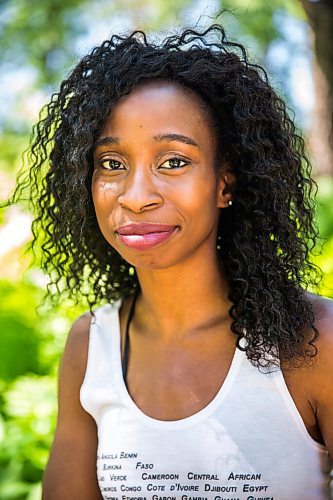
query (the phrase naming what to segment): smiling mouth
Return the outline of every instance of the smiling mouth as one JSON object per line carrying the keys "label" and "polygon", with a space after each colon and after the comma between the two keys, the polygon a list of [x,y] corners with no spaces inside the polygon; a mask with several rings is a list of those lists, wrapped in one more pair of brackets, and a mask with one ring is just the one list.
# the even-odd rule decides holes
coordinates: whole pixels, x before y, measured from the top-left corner
{"label": "smiling mouth", "polygon": [[142,234],[123,234],[116,232],[117,236],[121,243],[122,243],[128,247],[138,250],[143,250],[152,248],[161,244],[168,240],[178,229],[178,226],[173,226],[167,230],[150,232],[146,232]]}

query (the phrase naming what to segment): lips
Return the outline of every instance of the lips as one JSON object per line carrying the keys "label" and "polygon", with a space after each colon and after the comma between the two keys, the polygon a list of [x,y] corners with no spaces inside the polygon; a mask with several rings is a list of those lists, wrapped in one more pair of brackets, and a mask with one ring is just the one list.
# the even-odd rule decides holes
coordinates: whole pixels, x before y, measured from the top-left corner
{"label": "lips", "polygon": [[121,226],[117,228],[116,232],[120,241],[126,246],[138,250],[143,250],[152,248],[161,244],[167,240],[178,230],[178,226],[162,224],[144,223],[139,224],[130,224],[125,226]]}
{"label": "lips", "polygon": [[164,224],[146,223],[140,223],[138,224],[130,224],[123,226],[118,227],[116,230],[117,233],[121,235],[142,235],[152,233],[166,232],[170,231],[177,226]]}

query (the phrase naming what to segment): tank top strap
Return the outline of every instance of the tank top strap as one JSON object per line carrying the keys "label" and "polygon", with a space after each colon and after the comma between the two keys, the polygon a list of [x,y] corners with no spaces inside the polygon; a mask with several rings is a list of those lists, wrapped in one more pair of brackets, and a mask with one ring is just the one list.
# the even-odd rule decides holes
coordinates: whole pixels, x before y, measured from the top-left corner
{"label": "tank top strap", "polygon": [[120,339],[119,310],[123,301],[120,299],[113,303],[104,305],[95,310],[91,323],[89,334],[89,338],[86,370],[80,390],[80,400],[83,407],[98,421],[98,409],[101,405],[103,400],[107,400],[109,394],[121,384],[122,380]]}
{"label": "tank top strap", "polygon": [[140,290],[136,290],[132,299],[126,323],[124,335],[125,336],[124,343],[124,351],[122,363],[122,367],[123,377],[125,384],[127,384],[127,372],[128,362],[130,347],[129,328],[131,320],[133,316],[135,308],[135,304]]}

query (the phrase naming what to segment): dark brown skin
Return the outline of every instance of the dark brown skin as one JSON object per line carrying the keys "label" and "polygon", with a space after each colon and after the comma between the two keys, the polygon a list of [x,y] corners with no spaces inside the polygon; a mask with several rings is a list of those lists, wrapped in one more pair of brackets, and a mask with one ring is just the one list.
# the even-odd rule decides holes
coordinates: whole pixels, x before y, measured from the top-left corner
{"label": "dark brown skin", "polygon": [[[175,420],[187,417],[199,411],[213,399],[227,375],[235,348],[235,338],[230,329],[228,286],[215,251],[218,219],[228,207],[234,178],[225,164],[217,175],[214,170],[215,136],[199,97],[173,84],[161,81],[140,86],[119,101],[101,132],[100,138],[117,137],[120,143],[98,146],[94,153],[95,168],[92,190],[99,225],[106,239],[129,262],[136,268],[142,291],[138,298],[130,329],[131,347],[127,379],[129,391],[137,406],[148,415],[159,420]],[[96,477],[97,436],[94,419],[80,406],[79,393],[86,366],[90,319],[88,314],[76,320],[71,330],[64,350],[59,379],[59,412],[57,428],[43,484],[43,500],[93,500],[101,499]],[[312,366],[291,370],[283,369],[288,387],[310,435],[316,440],[325,444],[333,458],[333,301],[316,296],[311,296],[315,306],[320,337],[317,343],[318,353]],[[155,222],[179,225],[179,231],[162,244],[149,250],[139,251],[128,248],[119,241],[114,229],[129,222]],[[155,142],[154,136],[171,133],[190,137],[199,147],[176,141]],[[123,336],[131,299],[125,299],[120,311],[121,332]],[[168,161],[176,156],[187,161],[189,165],[171,171]],[[109,171],[110,165],[117,170]]]}

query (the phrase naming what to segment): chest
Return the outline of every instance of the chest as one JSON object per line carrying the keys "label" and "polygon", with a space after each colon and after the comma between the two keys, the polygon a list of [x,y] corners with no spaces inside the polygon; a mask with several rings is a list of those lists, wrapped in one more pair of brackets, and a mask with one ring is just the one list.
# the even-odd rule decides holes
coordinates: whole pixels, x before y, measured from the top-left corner
{"label": "chest", "polygon": [[[230,331],[230,325],[224,324],[223,336],[220,327],[218,332],[212,332],[205,337],[199,336],[183,343],[173,343],[153,342],[147,339],[133,335],[131,339],[131,346],[127,372],[127,388],[130,396],[138,408],[145,414],[156,419],[170,421],[184,419],[199,412],[213,402],[216,397],[228,384],[231,377],[230,372],[234,371],[237,352],[235,345],[235,337]],[[301,418],[308,434],[317,442],[323,443],[323,439],[307,394],[306,384],[303,379],[287,370],[284,374],[286,389],[290,397],[290,404],[295,407]],[[240,393],[239,402],[241,408],[242,398]],[[224,341],[218,341],[222,337]]]}
{"label": "chest", "polygon": [[129,360],[127,376],[127,384],[129,393],[136,404],[145,414],[160,420],[179,420],[199,412],[211,402],[222,388],[228,378],[235,351],[235,346],[231,344],[224,348],[216,346],[214,350],[208,345],[164,346],[162,350],[158,345],[145,346],[142,342],[137,348],[134,355],[135,344],[133,345],[132,354]]}
{"label": "chest", "polygon": [[[214,358],[210,358],[212,367],[210,371],[203,354],[201,365],[198,359],[192,364],[193,356],[174,357],[173,362],[164,362],[172,352],[167,348],[161,357],[155,350],[149,364],[144,352],[136,351],[129,364],[128,390],[110,390],[111,405],[104,404],[99,423],[98,471],[101,491],[131,491],[144,497],[158,499],[164,496],[176,499],[195,498],[206,499],[218,497],[225,498],[247,498],[251,495],[266,498],[298,498],[300,494],[302,499],[325,498],[324,485],[328,482],[327,477],[321,469],[320,454],[299,432],[292,416],[283,408],[282,399],[275,386],[251,369],[240,351],[236,351],[235,357],[231,356],[231,364],[222,383],[215,387],[217,393],[203,405],[202,400],[189,407],[192,386],[209,383],[210,379],[216,384],[217,374]],[[162,395],[157,403],[151,404],[150,399],[159,398],[159,391]],[[181,381],[185,374],[189,380],[184,386]],[[202,395],[194,388],[194,393],[199,401]],[[195,369],[200,374],[193,383]],[[142,362],[146,362],[149,368],[145,370]],[[115,378],[111,386],[118,385]]]}

